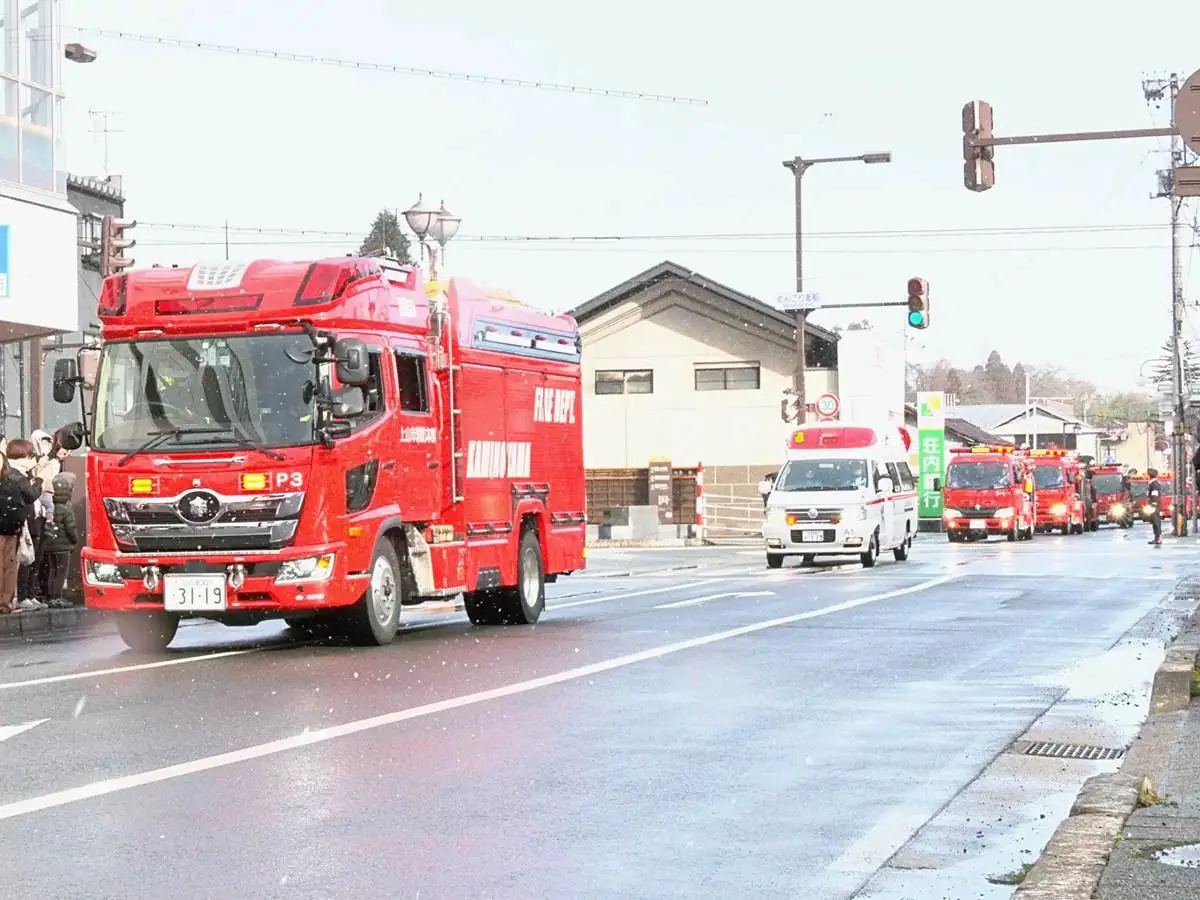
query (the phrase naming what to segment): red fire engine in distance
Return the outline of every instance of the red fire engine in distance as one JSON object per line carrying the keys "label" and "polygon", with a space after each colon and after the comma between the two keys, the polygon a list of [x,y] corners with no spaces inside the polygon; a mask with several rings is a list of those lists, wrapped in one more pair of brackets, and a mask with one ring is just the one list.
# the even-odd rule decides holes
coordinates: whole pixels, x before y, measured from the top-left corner
{"label": "red fire engine in distance", "polygon": [[1085,513],[1081,491],[1080,467],[1077,458],[1062,449],[1048,448],[1027,450],[1028,458],[1035,485],[1035,490],[1038,530],[1049,532],[1057,528],[1064,534],[1083,534],[1085,529]]}
{"label": "red fire engine in distance", "polygon": [[952,448],[943,488],[943,525],[950,541],[983,540],[992,535],[1005,535],[1009,541],[1032,540],[1035,525],[1033,499],[1030,492],[1029,478],[1024,459],[1009,446],[981,446]]}
{"label": "red fire engine in distance", "polygon": [[137,650],[161,649],[171,642],[181,617],[201,617],[236,625],[283,617],[298,631],[331,624],[364,646],[392,642],[403,606],[461,595],[475,625],[533,624],[545,608],[545,583],[585,567],[585,492],[580,405],[580,340],[574,319],[537,311],[458,279],[426,284],[419,268],[371,258],[348,257],[301,262],[268,260],[130,271],[105,279],[99,302],[103,347],[100,357],[61,360],[55,367],[55,400],[71,403],[78,386],[95,387],[90,414],[84,409],[88,527],[82,562],[86,605],[115,612],[124,640]]}
{"label": "red fire engine in distance", "polygon": [[1101,523],[1114,524],[1121,528],[1128,528],[1132,526],[1136,513],[1128,476],[1124,467],[1117,465],[1103,465],[1092,468],[1092,482],[1096,497],[1097,513]]}

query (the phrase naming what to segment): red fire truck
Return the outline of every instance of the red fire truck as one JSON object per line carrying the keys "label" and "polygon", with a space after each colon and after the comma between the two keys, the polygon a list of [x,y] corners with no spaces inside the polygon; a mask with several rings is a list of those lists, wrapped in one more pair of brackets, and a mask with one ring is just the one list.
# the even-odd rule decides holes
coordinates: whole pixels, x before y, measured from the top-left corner
{"label": "red fire truck", "polygon": [[943,525],[951,542],[975,539],[985,539],[990,535],[1004,535],[1011,541],[1032,539],[1034,531],[1034,508],[1025,461],[1008,446],[976,446],[952,449],[943,488]]}
{"label": "red fire truck", "polygon": [[1027,451],[1028,459],[1035,486],[1037,529],[1048,532],[1058,527],[1063,535],[1084,533],[1085,514],[1079,479],[1080,465],[1073,454],[1068,454],[1064,449],[1035,449]]}
{"label": "red fire truck", "polygon": [[1092,483],[1096,498],[1096,507],[1100,522],[1114,524],[1121,528],[1130,528],[1135,516],[1132,492],[1124,467],[1117,465],[1104,465],[1092,468]]}
{"label": "red fire truck", "polygon": [[581,341],[573,318],[542,313],[458,279],[426,284],[419,268],[373,258],[348,257],[301,262],[271,260],[138,270],[106,278],[98,302],[104,345],[100,358],[56,363],[54,399],[70,403],[78,386],[95,387],[91,410],[82,412],[90,449],[87,458],[88,538],[81,555],[86,605],[115,612],[124,641],[137,650],[162,649],[172,641],[181,617],[202,617],[240,626],[282,616],[299,632],[331,626],[361,646],[392,642],[403,606],[463,595],[468,618],[477,625],[534,624],[545,607],[545,583],[585,567],[585,494],[580,405]]}

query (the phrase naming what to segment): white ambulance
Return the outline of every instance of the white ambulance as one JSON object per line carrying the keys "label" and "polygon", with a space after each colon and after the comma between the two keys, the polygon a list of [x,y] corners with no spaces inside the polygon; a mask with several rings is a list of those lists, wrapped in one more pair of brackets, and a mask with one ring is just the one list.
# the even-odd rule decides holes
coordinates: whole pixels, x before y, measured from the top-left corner
{"label": "white ambulance", "polygon": [[763,531],[768,568],[780,568],[787,556],[800,556],[804,565],[810,565],[817,556],[859,556],[864,567],[873,567],[881,553],[891,551],[898,562],[907,559],[918,528],[917,486],[908,462],[910,436],[899,426],[873,427],[835,422],[801,426],[787,440],[787,461],[778,475],[768,499]]}

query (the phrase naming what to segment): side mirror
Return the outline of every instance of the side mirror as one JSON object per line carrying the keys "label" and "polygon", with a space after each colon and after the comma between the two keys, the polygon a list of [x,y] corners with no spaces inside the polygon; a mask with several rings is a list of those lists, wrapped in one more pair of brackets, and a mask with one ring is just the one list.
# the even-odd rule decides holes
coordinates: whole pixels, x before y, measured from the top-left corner
{"label": "side mirror", "polygon": [[362,340],[351,338],[338,340],[334,346],[335,366],[338,379],[344,386],[361,387],[369,383],[370,377],[367,347]]}
{"label": "side mirror", "polygon": [[351,435],[352,429],[351,423],[345,420],[329,422],[322,430],[322,434],[326,442],[325,447],[332,449],[332,442],[335,440],[341,440],[347,438]]}
{"label": "side mirror", "polygon": [[72,452],[79,449],[84,444],[85,432],[83,423],[75,422],[62,427],[56,432],[55,437],[58,445],[64,449]]}
{"label": "side mirror", "polygon": [[76,392],[76,384],[78,377],[78,368],[75,360],[70,358],[60,358],[55,363],[53,373],[53,399],[60,404],[68,404],[74,400]]}
{"label": "side mirror", "polygon": [[98,375],[101,353],[99,349],[94,347],[87,347],[79,350],[78,354],[79,366],[79,375],[82,379],[83,385],[87,390],[94,390]]}
{"label": "side mirror", "polygon": [[881,476],[877,482],[877,489],[879,493],[889,494],[894,492],[894,484],[892,480],[889,476]]}
{"label": "side mirror", "polygon": [[933,478],[933,491],[942,491],[942,486],[941,479],[938,477]]}
{"label": "side mirror", "polygon": [[349,420],[362,416],[365,410],[365,398],[361,387],[347,386],[337,390],[333,399],[331,411],[334,419]]}

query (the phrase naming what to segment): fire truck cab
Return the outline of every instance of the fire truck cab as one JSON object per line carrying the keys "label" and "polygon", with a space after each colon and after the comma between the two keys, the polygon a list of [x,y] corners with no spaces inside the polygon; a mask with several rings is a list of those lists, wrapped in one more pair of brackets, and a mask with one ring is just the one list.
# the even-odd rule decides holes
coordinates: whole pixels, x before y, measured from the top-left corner
{"label": "fire truck cab", "polygon": [[585,496],[580,407],[580,341],[575,320],[526,308],[459,279],[426,284],[419,268],[374,258],[347,257],[300,262],[271,260],[135,270],[106,278],[99,299],[103,346],[94,380],[80,374],[84,359],[56,363],[54,399],[70,403],[78,386],[94,390],[91,410],[82,409],[87,439],[87,542],[81,553],[86,606],[115,612],[124,641],[137,650],[162,650],[172,641],[181,618],[201,617],[239,626],[282,617],[299,633],[331,627],[363,646],[392,642],[404,607],[463,596],[469,619],[477,625],[534,624],[545,607],[544,583],[585,567]]}
{"label": "fire truck cab", "polygon": [[981,446],[952,448],[943,488],[943,526],[950,541],[983,540],[992,535],[1005,535],[1009,541],[1032,540],[1034,528],[1033,500],[1030,481],[1024,460],[1009,446]]}
{"label": "fire truck cab", "polygon": [[1116,465],[1104,465],[1092,468],[1092,484],[1096,499],[1096,505],[1099,522],[1116,525],[1120,528],[1130,528],[1135,516],[1130,480],[1123,467]]}
{"label": "fire truck cab", "polygon": [[1082,534],[1085,529],[1085,513],[1081,489],[1080,466],[1074,456],[1061,449],[1050,449],[1027,450],[1028,459],[1035,486],[1036,523],[1039,530],[1049,532],[1057,528],[1064,534]]}
{"label": "fire truck cab", "polygon": [[896,426],[871,427],[839,423],[825,423],[802,426],[791,434],[787,443],[787,460],[778,475],[769,498],[763,530],[768,568],[780,568],[787,556],[800,556],[807,566],[818,556],[859,556],[864,566],[873,567],[881,553],[890,550],[897,561],[907,560],[917,531],[917,497],[915,481],[907,462],[908,435]]}

